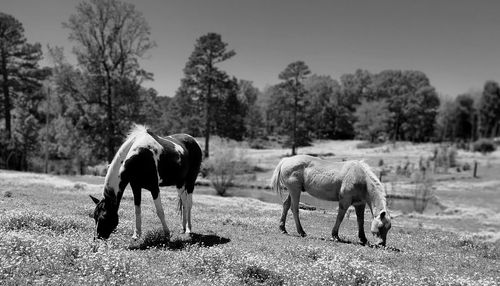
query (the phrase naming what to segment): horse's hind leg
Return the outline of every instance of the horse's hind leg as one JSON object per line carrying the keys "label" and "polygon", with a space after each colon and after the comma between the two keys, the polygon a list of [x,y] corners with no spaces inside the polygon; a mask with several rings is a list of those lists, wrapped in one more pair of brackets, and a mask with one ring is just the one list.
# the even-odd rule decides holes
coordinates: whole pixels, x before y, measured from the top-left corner
{"label": "horse's hind leg", "polygon": [[286,199],[283,203],[283,208],[282,215],[281,215],[279,228],[281,232],[285,234],[287,233],[285,225],[286,225],[286,217],[291,205],[291,197],[289,194]]}
{"label": "horse's hind leg", "polygon": [[134,198],[135,214],[135,226],[134,233],[132,237],[135,240],[140,238],[142,231],[142,227],[141,206],[141,187],[131,183],[131,186]]}
{"label": "horse's hind leg", "polygon": [[299,208],[300,196],[301,192],[299,188],[299,190],[295,190],[291,188],[289,188],[288,187],[291,200],[291,206],[292,212],[296,226],[297,231],[300,236],[304,237],[307,235],[306,234],[301,225],[299,217]]}
{"label": "horse's hind leg", "polygon": [[191,233],[191,220],[192,198],[192,188],[190,193],[189,190],[186,186],[186,188],[180,187],[182,188],[178,188],[178,195],[180,202],[180,208],[182,219],[182,228],[183,228],[182,232],[187,234]]}
{"label": "horse's hind leg", "polygon": [[192,198],[193,194],[192,193],[188,193],[187,198],[187,220],[186,233],[191,233],[192,227],[191,220],[191,216],[192,202]]}
{"label": "horse's hind leg", "polygon": [[349,204],[346,204],[339,201],[338,213],[337,216],[335,224],[332,230],[332,239],[336,241],[340,241],[338,234],[341,222],[342,222],[346,212],[349,206]]}
{"label": "horse's hind leg", "polygon": [[358,228],[358,236],[360,240],[363,245],[367,243],[367,239],[365,235],[364,228],[364,221],[365,203],[359,205],[355,205],[355,209],[357,218]]}
{"label": "horse's hind leg", "polygon": [[197,175],[198,175],[198,171],[194,172],[193,173],[193,178],[188,178],[188,179],[185,185],[185,192],[186,194],[185,199],[185,203],[183,206],[183,229],[185,233],[191,233],[192,229],[191,218],[191,212],[193,203],[192,199],[193,195],[194,187]]}

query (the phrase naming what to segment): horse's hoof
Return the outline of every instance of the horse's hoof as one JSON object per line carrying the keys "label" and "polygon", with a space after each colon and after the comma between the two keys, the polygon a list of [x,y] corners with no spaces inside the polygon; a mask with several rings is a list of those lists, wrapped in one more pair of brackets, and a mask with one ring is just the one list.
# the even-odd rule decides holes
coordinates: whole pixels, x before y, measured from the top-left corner
{"label": "horse's hoof", "polygon": [[166,238],[170,238],[171,236],[170,231],[164,231],[164,235]]}
{"label": "horse's hoof", "polygon": [[332,238],[330,238],[331,241],[336,242],[341,242],[341,239],[337,236],[332,236]]}
{"label": "horse's hoof", "polygon": [[300,233],[298,234],[302,237],[306,237],[308,235],[305,233]]}

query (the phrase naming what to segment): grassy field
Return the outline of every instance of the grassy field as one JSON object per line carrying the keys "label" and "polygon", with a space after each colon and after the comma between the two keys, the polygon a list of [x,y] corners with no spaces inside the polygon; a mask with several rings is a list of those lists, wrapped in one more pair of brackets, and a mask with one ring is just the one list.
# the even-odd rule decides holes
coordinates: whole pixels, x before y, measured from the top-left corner
{"label": "grassy field", "polygon": [[[68,285],[74,284],[99,285],[500,285],[500,240],[482,239],[480,235],[472,235],[499,225],[498,187],[494,172],[477,181],[465,178],[459,181],[437,183],[437,190],[443,201],[453,207],[448,210],[449,214],[418,214],[398,215],[389,234],[387,248],[368,247],[357,244],[357,228],[354,214],[341,225],[340,235],[347,243],[332,242],[328,239],[335,219],[335,210],[301,211],[301,218],[308,237],[302,238],[297,235],[290,215],[287,225],[290,235],[278,233],[278,222],[281,206],[249,198],[212,196],[209,187],[198,187],[194,193],[193,228],[195,234],[189,235],[180,234],[180,218],[175,211],[176,192],[170,188],[162,189],[168,224],[173,234],[169,241],[160,234],[160,225],[149,194],[143,194],[143,229],[148,232],[140,242],[131,241],[134,217],[132,193],[126,190],[120,211],[120,223],[117,230],[107,242],[93,242],[94,221],[90,217],[94,206],[87,194],[101,196],[100,179],[87,178],[85,183],[74,177],[61,177],[4,171],[0,171],[0,285],[30,285],[35,284]],[[266,171],[281,156],[275,152],[274,159],[261,159],[260,163]],[[376,149],[360,155],[375,161]],[[259,156],[255,153],[252,158],[258,160]],[[398,161],[397,155],[393,153],[394,161]],[[369,219],[364,228],[369,229]]]}

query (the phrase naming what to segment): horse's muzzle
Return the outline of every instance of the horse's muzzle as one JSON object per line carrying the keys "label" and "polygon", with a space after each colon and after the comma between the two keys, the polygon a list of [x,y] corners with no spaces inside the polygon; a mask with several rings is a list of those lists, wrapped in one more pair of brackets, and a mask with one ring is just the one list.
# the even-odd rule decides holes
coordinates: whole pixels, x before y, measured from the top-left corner
{"label": "horse's muzzle", "polygon": [[385,240],[384,240],[380,234],[381,233],[376,232],[372,232],[373,235],[376,241],[375,245],[380,246],[385,246],[386,244]]}

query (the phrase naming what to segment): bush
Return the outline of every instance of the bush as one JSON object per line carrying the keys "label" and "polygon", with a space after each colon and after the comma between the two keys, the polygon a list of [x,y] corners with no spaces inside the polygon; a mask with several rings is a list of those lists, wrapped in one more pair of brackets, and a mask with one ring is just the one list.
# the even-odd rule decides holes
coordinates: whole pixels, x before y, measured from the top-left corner
{"label": "bush", "polygon": [[434,150],[434,155],[432,159],[433,161],[434,159],[435,167],[435,172],[438,172],[437,168],[443,168],[444,172],[446,173],[448,172],[448,168],[452,168],[457,166],[457,151],[455,147],[444,145],[443,145],[436,147]]}
{"label": "bush", "polygon": [[365,141],[358,143],[356,146],[357,149],[364,149],[380,147],[381,146],[385,144],[383,143],[378,143],[366,141]]}
{"label": "bush", "polygon": [[219,196],[224,196],[228,188],[232,186],[236,175],[242,172],[242,168],[246,170],[248,165],[243,158],[242,153],[238,151],[235,147],[226,142],[223,142],[216,147],[213,153],[203,164],[203,168],[208,174],[208,178]]}
{"label": "bush", "polygon": [[490,153],[496,150],[496,147],[494,141],[490,139],[482,138],[473,143],[473,151],[484,153],[482,154]]}

